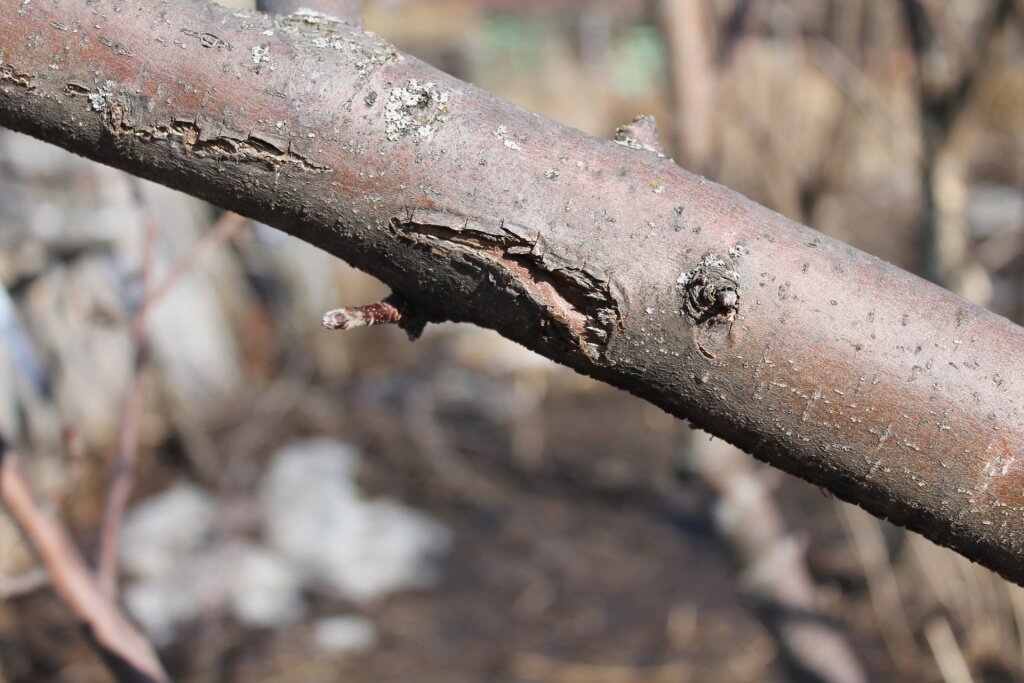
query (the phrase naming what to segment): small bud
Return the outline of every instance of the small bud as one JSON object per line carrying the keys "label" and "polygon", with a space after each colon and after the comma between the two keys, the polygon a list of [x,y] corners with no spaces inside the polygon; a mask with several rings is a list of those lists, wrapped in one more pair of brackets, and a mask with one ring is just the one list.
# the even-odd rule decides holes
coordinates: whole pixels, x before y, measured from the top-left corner
{"label": "small bud", "polygon": [[395,324],[401,320],[401,314],[395,307],[387,303],[382,302],[373,304],[335,309],[324,314],[322,323],[325,328],[332,330],[342,330],[361,327],[366,327],[381,324]]}

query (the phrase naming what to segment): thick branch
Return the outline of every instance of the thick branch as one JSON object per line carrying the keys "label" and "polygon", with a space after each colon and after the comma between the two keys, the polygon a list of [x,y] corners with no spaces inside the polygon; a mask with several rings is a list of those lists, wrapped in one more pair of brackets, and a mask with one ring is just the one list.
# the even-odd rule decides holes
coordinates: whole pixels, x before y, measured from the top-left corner
{"label": "thick branch", "polygon": [[0,122],[282,228],[386,280],[407,305],[401,318],[468,321],[490,327],[557,361],[635,393],[747,450],[977,560],[1018,582],[1024,582],[1024,376],[1024,330],[907,273],[799,225],[645,151],[590,137],[511,106],[395,50],[375,36],[318,15],[270,16],[224,9],[198,2],[34,0],[0,6]]}

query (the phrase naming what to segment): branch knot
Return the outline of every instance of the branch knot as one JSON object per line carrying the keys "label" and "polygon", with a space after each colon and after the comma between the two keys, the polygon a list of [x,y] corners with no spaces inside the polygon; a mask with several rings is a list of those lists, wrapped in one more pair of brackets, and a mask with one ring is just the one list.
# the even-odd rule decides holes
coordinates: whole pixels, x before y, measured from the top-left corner
{"label": "branch knot", "polygon": [[732,268],[732,258],[712,253],[703,256],[697,265],[692,270],[683,272],[675,282],[683,294],[682,314],[691,318],[699,324],[704,323],[712,324],[735,321],[739,300],[739,274]]}

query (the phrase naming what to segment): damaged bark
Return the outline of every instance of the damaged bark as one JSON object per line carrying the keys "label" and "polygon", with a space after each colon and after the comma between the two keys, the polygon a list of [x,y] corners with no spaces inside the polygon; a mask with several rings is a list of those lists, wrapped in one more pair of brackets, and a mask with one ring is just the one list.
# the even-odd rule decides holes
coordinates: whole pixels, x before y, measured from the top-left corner
{"label": "damaged bark", "polygon": [[156,0],[34,0],[0,4],[0,123],[281,228],[383,279],[395,289],[403,321],[466,321],[489,327],[543,355],[640,396],[768,461],[1024,583],[1024,330],[931,284],[789,220],[651,153],[642,127],[622,133],[620,143],[597,139],[512,106],[409,57],[354,25],[308,9],[281,16],[221,8],[194,0],[167,3]]}

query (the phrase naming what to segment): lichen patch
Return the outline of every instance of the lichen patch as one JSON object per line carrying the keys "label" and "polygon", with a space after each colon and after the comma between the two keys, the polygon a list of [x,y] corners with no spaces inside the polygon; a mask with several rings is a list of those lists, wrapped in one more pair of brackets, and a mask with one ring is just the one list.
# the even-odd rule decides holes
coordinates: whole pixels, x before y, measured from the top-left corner
{"label": "lichen patch", "polygon": [[312,25],[337,22],[340,20],[330,15],[314,10],[306,8],[300,8],[292,13],[292,16],[305,23]]}
{"label": "lichen patch", "polygon": [[397,141],[405,137],[411,137],[414,143],[426,142],[432,139],[439,127],[450,118],[449,104],[451,96],[451,91],[443,91],[433,82],[420,83],[417,79],[409,79],[405,86],[392,88],[389,93],[384,112],[387,140]]}
{"label": "lichen patch", "polygon": [[515,140],[511,139],[506,126],[502,125],[492,132],[493,136],[502,142],[504,146],[514,151],[521,151],[522,148]]}
{"label": "lichen patch", "polygon": [[304,43],[320,50],[332,50],[338,53],[354,66],[358,75],[362,78],[368,78],[382,67],[390,63],[404,61],[404,57],[392,46],[372,32],[360,30],[341,19],[308,9],[301,9],[293,13],[278,17],[275,22],[277,28],[284,33],[301,38]]}
{"label": "lichen patch", "polygon": [[264,62],[268,62],[270,60],[269,53],[269,46],[265,44],[259,44],[261,45],[254,46],[251,51],[252,55],[252,60],[254,64],[258,65]]}
{"label": "lichen patch", "polygon": [[102,86],[88,95],[88,99],[90,107],[93,111],[99,112],[103,112],[109,109],[115,102],[118,85],[115,81],[107,80]]}

